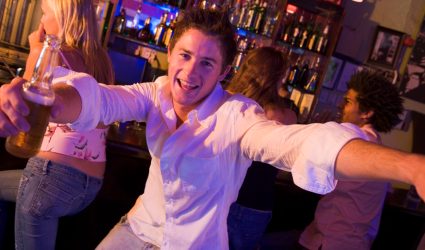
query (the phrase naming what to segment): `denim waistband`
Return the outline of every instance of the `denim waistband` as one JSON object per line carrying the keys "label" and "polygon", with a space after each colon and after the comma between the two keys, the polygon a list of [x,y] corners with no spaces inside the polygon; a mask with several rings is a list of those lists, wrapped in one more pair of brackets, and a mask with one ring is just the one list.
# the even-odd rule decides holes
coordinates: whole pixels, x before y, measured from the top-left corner
{"label": "denim waistband", "polygon": [[229,213],[230,214],[236,218],[240,219],[240,218],[252,220],[261,222],[262,221],[268,221],[270,217],[271,219],[272,213],[272,211],[268,211],[252,209],[252,208],[245,207],[237,203],[233,203],[231,206]]}
{"label": "denim waistband", "polygon": [[79,170],[67,165],[57,163],[47,159],[45,159],[38,157],[33,157],[28,160],[27,167],[29,167],[41,174],[46,174],[54,167],[55,171],[59,171],[63,174],[71,176],[75,178],[80,178],[90,180],[102,181],[102,179],[91,176]]}

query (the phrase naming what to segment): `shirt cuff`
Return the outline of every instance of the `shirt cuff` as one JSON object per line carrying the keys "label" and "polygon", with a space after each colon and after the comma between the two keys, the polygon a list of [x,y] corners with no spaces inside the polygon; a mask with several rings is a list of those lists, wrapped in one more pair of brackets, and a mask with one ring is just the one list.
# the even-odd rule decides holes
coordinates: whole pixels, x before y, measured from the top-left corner
{"label": "shirt cuff", "polygon": [[87,131],[96,128],[99,123],[100,117],[100,98],[100,92],[98,84],[96,80],[91,76],[85,73],[76,72],[62,67],[57,67],[54,72],[54,84],[59,82],[64,83],[75,88],[80,96],[81,98],[81,110],[79,116],[76,121],[71,123],[67,124],[69,127],[77,131]]}
{"label": "shirt cuff", "polygon": [[298,157],[291,170],[294,183],[298,186],[309,191],[320,194],[325,194],[331,192],[335,187],[337,183],[334,176],[336,159],[343,146],[350,141],[358,138],[367,139],[364,133],[355,125],[347,123],[340,124],[333,122],[327,122],[329,123],[319,125],[320,127],[313,132],[308,138],[308,142],[304,143],[300,151],[301,157]]}

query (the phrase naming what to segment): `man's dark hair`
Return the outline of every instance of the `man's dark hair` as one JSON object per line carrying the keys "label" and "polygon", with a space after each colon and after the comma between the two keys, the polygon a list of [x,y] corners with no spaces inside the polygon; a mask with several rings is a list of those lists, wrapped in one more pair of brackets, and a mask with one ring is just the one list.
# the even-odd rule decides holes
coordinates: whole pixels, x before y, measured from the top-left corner
{"label": "man's dark hair", "polygon": [[220,42],[221,54],[224,60],[222,68],[232,64],[236,51],[235,31],[228,18],[228,14],[226,11],[207,9],[190,9],[178,18],[173,36],[170,42],[170,52],[174,49],[175,44],[186,31],[192,28],[199,30],[205,34],[216,38]]}
{"label": "man's dark hair", "polygon": [[403,100],[400,96],[397,88],[385,77],[379,74],[364,70],[354,74],[350,79],[348,83],[348,89],[351,89],[357,92],[357,100],[359,104],[359,108],[361,112],[373,111],[374,112],[373,116],[369,119],[369,123],[379,132],[388,132],[401,121],[399,116],[403,111]]}

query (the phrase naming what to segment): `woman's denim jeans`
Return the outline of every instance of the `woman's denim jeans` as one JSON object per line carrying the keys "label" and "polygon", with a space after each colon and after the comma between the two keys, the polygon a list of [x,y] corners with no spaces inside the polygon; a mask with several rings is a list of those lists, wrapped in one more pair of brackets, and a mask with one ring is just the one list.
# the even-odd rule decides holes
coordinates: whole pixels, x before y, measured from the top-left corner
{"label": "woman's denim jeans", "polygon": [[242,206],[236,202],[231,205],[228,216],[227,223],[228,227],[229,243],[229,249],[234,250],[252,250],[257,248],[264,233],[271,219],[272,215],[272,211],[266,211],[258,210]]}
{"label": "woman's denim jeans", "polygon": [[48,250],[55,249],[55,244],[59,217],[67,215],[71,215],[79,212],[89,205],[95,198],[102,185],[102,180],[97,178],[91,177],[71,167],[62,165],[43,159],[34,157],[29,160],[26,167],[23,172],[20,184],[17,198],[15,224],[15,237],[16,249]]}

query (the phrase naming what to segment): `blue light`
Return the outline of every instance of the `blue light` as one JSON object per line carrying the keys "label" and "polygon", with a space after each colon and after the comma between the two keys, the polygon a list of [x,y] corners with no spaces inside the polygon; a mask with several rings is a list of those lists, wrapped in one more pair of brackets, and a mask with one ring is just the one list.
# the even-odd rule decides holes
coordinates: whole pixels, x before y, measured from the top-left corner
{"label": "blue light", "polygon": [[247,36],[247,31],[243,29],[239,28],[236,29],[238,35],[245,37]]}
{"label": "blue light", "polygon": [[150,1],[145,1],[144,4],[147,4],[168,12],[174,16],[175,16],[176,12],[180,11],[178,7],[176,7],[166,4],[156,3],[154,3]]}

